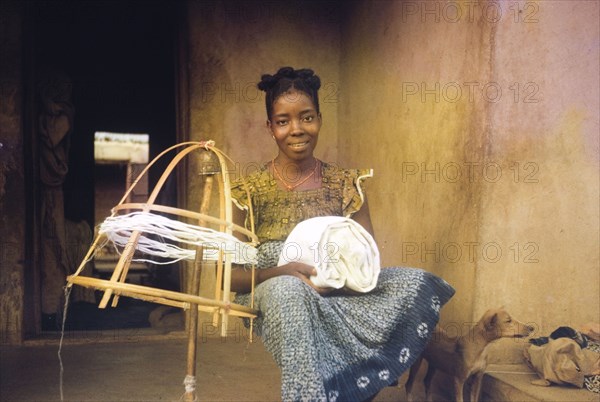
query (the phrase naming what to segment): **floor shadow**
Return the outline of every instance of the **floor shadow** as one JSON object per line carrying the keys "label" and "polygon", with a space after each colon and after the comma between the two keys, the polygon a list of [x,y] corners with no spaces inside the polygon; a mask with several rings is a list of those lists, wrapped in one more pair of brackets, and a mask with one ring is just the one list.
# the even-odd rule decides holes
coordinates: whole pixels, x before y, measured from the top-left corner
{"label": "floor shadow", "polygon": [[[109,307],[102,309],[96,304],[85,302],[78,302],[70,303],[66,311],[65,330],[72,331],[87,331],[140,328],[146,328],[151,326],[149,319],[150,313],[156,308],[156,304],[128,298],[121,298],[117,307]],[[56,322],[48,323],[44,326],[44,331],[61,331],[61,317],[57,317]]]}

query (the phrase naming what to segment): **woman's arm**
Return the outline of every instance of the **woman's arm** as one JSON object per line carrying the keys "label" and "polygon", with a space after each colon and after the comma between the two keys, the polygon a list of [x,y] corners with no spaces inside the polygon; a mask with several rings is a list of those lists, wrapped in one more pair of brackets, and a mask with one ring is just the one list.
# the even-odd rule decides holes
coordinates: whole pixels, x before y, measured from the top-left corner
{"label": "woman's arm", "polygon": [[[323,294],[330,293],[331,289],[320,288],[315,286],[310,280],[310,276],[316,275],[316,269],[309,265],[297,262],[293,262],[281,266],[255,270],[255,286],[273,277],[284,275],[296,276],[315,289],[318,293]],[[236,292],[247,293],[251,291],[252,283],[252,270],[237,266],[232,269],[230,290]],[[233,210],[233,222],[241,226],[244,226],[245,213],[236,206]],[[244,241],[247,239],[241,239]]]}
{"label": "woman's arm", "polygon": [[[310,276],[316,275],[316,268],[306,264],[296,262],[292,262],[281,266],[262,269],[255,269],[255,286],[273,277],[284,275],[294,276],[299,278],[323,295],[331,290],[317,287],[310,281]],[[237,267],[232,269],[231,282],[231,291],[245,293],[251,292],[252,276],[252,270]]]}
{"label": "woman's arm", "polygon": [[367,199],[365,194],[363,204],[359,210],[352,215],[352,219],[358,223],[369,233],[375,238],[374,232],[371,220],[370,215],[369,207]]}

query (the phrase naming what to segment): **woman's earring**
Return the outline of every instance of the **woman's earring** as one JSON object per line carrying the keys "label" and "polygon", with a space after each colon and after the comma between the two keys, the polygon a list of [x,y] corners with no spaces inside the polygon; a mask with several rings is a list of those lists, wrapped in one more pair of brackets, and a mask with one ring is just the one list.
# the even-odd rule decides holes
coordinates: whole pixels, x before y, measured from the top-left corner
{"label": "woman's earring", "polygon": [[273,140],[276,140],[274,135],[272,135]]}

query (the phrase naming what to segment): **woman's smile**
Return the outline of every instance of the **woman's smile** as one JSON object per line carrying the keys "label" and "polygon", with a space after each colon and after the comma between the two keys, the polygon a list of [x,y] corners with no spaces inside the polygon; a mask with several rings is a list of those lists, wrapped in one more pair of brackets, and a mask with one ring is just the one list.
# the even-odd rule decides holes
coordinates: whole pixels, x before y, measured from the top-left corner
{"label": "woman's smile", "polygon": [[306,141],[294,143],[289,144],[290,147],[296,150],[302,150],[309,145],[310,141]]}

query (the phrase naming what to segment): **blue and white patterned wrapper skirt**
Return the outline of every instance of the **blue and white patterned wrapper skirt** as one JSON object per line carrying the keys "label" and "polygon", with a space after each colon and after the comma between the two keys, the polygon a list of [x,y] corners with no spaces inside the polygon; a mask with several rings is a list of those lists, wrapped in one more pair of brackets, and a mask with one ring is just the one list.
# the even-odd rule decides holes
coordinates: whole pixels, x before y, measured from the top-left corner
{"label": "blue and white patterned wrapper skirt", "polygon": [[[279,276],[268,280],[255,287],[255,308],[261,310],[254,327],[282,371],[282,401],[304,401],[355,402],[367,399],[394,382],[412,365],[423,350],[439,318],[440,308],[454,295],[454,289],[442,279],[421,269],[395,267],[381,269],[377,287],[369,293],[355,296],[322,296],[295,276]],[[276,266],[283,242],[268,242],[260,245],[258,268]],[[237,295],[236,302],[249,305],[249,294]]]}

